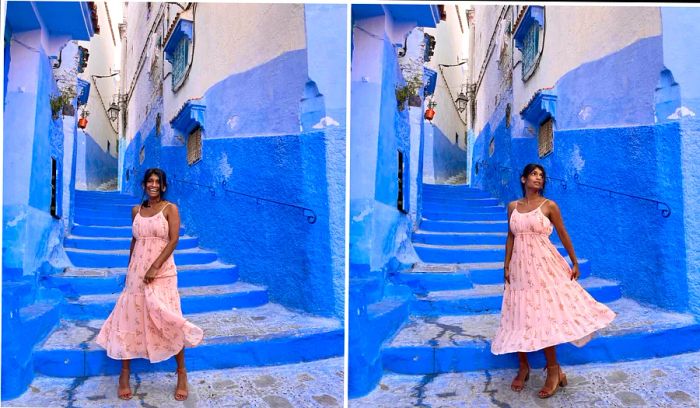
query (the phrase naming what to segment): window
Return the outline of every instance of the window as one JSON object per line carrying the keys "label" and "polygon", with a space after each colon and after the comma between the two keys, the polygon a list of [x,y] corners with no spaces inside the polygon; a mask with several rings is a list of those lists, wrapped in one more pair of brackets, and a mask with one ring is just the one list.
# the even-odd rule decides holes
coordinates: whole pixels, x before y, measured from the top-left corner
{"label": "window", "polygon": [[524,80],[528,78],[535,64],[538,51],[540,28],[538,24],[532,24],[527,33],[524,43],[524,47],[522,51],[523,65],[522,71]]}
{"label": "window", "polygon": [[495,151],[495,138],[492,137],[489,144],[489,157],[493,156],[493,155]]}
{"label": "window", "polygon": [[144,163],[145,159],[145,146],[143,146],[140,148],[139,157],[139,163],[142,164]]}
{"label": "window", "polygon": [[190,42],[188,38],[183,36],[180,40],[175,50],[174,55],[173,67],[172,76],[172,86],[174,90],[179,87],[183,81],[187,67],[188,60],[189,42]]}
{"label": "window", "polygon": [[201,130],[201,127],[197,127],[189,136],[187,142],[187,159],[188,165],[192,165],[196,163],[201,160],[202,156]]}
{"label": "window", "polygon": [[507,129],[510,128],[511,120],[511,106],[509,102],[506,106],[505,115],[505,125]]}
{"label": "window", "polygon": [[551,117],[540,125],[538,135],[538,154],[541,159],[553,151],[553,121]]}
{"label": "window", "polygon": [[403,154],[399,149],[398,154],[398,188],[397,203],[397,207],[399,211],[404,212],[403,199]]}
{"label": "window", "polygon": [[543,35],[545,28],[545,8],[542,6],[528,6],[516,21],[517,27],[513,36],[516,48],[520,49],[522,56],[522,80],[525,81],[529,79],[535,71],[539,62],[543,47]]}
{"label": "window", "polygon": [[107,144],[107,152],[110,153],[112,152],[110,152],[111,144],[109,140],[108,139]]}
{"label": "window", "polygon": [[57,198],[57,161],[53,156],[51,159],[51,194],[50,211],[50,215],[54,218],[58,219],[59,217],[58,213]]}

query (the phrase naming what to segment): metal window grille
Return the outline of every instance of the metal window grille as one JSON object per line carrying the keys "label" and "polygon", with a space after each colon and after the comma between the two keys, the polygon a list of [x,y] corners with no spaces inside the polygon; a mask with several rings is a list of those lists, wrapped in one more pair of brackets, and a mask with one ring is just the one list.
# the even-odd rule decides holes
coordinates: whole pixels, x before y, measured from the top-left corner
{"label": "metal window grille", "polygon": [[189,135],[187,142],[187,159],[188,165],[192,165],[201,160],[202,156],[201,130],[201,128],[198,128]]}
{"label": "metal window grille", "polygon": [[540,126],[538,136],[538,153],[540,158],[544,157],[553,151],[553,122],[552,118],[550,118],[544,122]]}
{"label": "metal window grille", "polygon": [[175,88],[181,83],[184,78],[185,73],[187,66],[188,57],[189,41],[187,37],[183,36],[178,45],[174,53],[174,61],[172,75],[172,86]]}
{"label": "metal window grille", "polygon": [[524,40],[524,47],[522,51],[523,62],[522,73],[523,80],[526,80],[531,74],[538,57],[539,47],[540,26],[537,24],[532,24],[529,28],[528,32]]}
{"label": "metal window grille", "polygon": [[50,211],[50,215],[55,218],[59,218],[58,214],[57,201],[57,181],[58,183],[57,176],[57,162],[55,157],[51,157],[51,192]]}
{"label": "metal window grille", "polygon": [[404,162],[403,153],[399,149],[398,154],[398,185],[397,208],[398,210],[405,213],[404,200],[404,193],[403,186],[404,176],[403,178],[404,170]]}

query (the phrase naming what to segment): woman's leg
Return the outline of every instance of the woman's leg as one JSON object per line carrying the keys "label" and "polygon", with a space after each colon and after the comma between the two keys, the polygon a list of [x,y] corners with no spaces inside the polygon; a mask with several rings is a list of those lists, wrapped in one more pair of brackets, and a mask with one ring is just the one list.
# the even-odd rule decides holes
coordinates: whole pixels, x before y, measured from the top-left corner
{"label": "woman's leg", "polygon": [[566,386],[566,377],[561,371],[560,367],[557,361],[555,346],[551,346],[544,349],[544,355],[545,353],[547,376],[544,385],[538,394],[542,398],[548,397],[554,394],[559,385]]}
{"label": "woman's leg", "polygon": [[529,364],[527,356],[527,353],[522,352],[518,352],[519,366],[518,374],[513,381],[510,388],[514,391],[521,391],[524,387],[525,383],[529,378]]}
{"label": "woman's leg", "polygon": [[129,382],[130,374],[130,360],[121,360],[121,364],[122,366],[119,378],[118,393],[118,397],[124,400],[128,400],[132,398],[132,393]]}
{"label": "woman's leg", "polygon": [[179,401],[183,401],[187,399],[188,395],[187,380],[186,368],[185,366],[184,347],[175,357],[177,365],[177,373],[178,377],[176,389],[175,394],[175,399]]}

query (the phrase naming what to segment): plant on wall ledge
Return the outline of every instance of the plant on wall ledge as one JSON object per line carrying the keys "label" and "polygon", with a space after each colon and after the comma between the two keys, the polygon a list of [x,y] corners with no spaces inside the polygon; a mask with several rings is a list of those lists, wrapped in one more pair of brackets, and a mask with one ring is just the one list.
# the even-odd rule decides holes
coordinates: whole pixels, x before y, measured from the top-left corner
{"label": "plant on wall ledge", "polygon": [[52,118],[55,120],[59,118],[59,113],[63,112],[66,105],[70,105],[72,107],[73,100],[76,96],[76,91],[72,88],[69,87],[59,91],[59,93],[50,96],[50,105],[52,114]]}
{"label": "plant on wall ledge", "polygon": [[408,80],[406,84],[401,86],[397,86],[395,90],[396,93],[397,105],[399,111],[403,111],[405,108],[405,104],[408,100],[410,106],[420,106],[420,98],[418,91],[423,85],[423,80],[418,76],[416,76],[409,80]]}
{"label": "plant on wall ledge", "polygon": [[435,112],[434,108],[437,106],[437,103],[431,100],[428,104],[427,110],[426,111],[424,115],[424,118],[429,121],[430,121],[434,118]]}
{"label": "plant on wall ledge", "polygon": [[81,116],[78,122],[77,126],[81,129],[85,129],[88,123],[87,117],[89,116],[90,112],[86,109],[84,108],[81,113]]}

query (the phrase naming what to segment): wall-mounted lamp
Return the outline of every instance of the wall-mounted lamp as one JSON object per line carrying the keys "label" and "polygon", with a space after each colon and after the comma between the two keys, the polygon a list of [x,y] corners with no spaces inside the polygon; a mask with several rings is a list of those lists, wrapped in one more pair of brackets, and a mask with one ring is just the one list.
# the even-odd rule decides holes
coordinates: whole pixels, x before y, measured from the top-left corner
{"label": "wall-mounted lamp", "polygon": [[468,99],[465,93],[465,91],[466,85],[463,85],[461,90],[456,100],[455,101],[457,108],[458,112],[462,113],[466,110],[468,102]]}
{"label": "wall-mounted lamp", "polygon": [[126,99],[126,95],[118,94],[114,94],[112,102],[107,110],[107,114],[109,119],[112,121],[118,120],[117,119],[122,106],[125,106]]}

